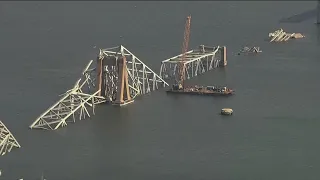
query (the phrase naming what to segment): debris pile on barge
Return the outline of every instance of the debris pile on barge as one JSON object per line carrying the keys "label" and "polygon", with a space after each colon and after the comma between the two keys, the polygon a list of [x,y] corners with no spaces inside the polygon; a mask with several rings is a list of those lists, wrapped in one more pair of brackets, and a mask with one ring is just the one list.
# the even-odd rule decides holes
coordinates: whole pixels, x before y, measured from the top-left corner
{"label": "debris pile on barge", "polygon": [[176,93],[185,94],[200,95],[219,96],[226,96],[233,95],[235,91],[229,88],[225,87],[205,86],[207,87],[202,86],[198,86],[186,87],[184,88],[180,85],[174,85],[173,84],[172,89],[168,90],[167,93]]}

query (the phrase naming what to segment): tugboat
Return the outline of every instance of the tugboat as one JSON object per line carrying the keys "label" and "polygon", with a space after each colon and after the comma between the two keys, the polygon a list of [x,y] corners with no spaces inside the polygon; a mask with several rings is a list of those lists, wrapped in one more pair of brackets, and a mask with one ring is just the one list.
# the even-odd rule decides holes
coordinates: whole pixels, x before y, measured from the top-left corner
{"label": "tugboat", "polygon": [[184,94],[199,95],[218,96],[226,96],[233,95],[235,91],[229,88],[225,87],[205,86],[207,87],[199,86],[195,86],[183,88],[181,85],[173,85],[171,89],[166,92],[169,93],[177,93]]}

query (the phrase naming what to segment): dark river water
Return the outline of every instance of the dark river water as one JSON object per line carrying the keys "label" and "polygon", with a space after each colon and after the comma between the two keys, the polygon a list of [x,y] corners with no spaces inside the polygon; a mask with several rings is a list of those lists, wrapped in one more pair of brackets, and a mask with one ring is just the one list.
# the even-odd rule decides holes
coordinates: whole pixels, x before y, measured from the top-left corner
{"label": "dark river water", "polygon": [[[311,10],[316,7],[316,2],[291,2],[287,1],[251,2],[110,2],[0,2],[0,84],[0,118],[16,137],[22,147],[0,157],[0,168],[3,174],[2,180],[14,180],[21,178],[32,180],[40,177],[42,173],[50,180],[181,180],[320,180],[320,146],[318,142],[320,134],[319,96],[320,58],[319,41],[320,28],[314,24],[315,17],[299,23],[279,24],[280,19]],[[97,48],[107,48],[122,44],[158,73],[161,61],[175,55],[180,54],[182,42],[185,19],[188,14],[192,14],[190,47],[195,48],[201,44],[212,46],[219,45],[226,45],[228,49],[228,66],[224,69],[217,69],[188,81],[189,84],[213,85],[227,85],[235,89],[237,94],[229,98],[219,98],[192,96],[168,96],[163,89],[141,97],[134,103],[121,109],[104,105],[98,107],[96,115],[55,131],[31,130],[27,128],[35,119],[58,99],[60,94],[71,88],[90,59],[95,59],[97,55]],[[286,32],[302,32],[306,38],[273,45],[266,40],[268,33],[282,27]],[[252,46],[260,46],[263,52],[257,56],[238,56],[234,55],[245,45]],[[221,117],[218,112],[226,106],[234,109],[234,115],[229,117]]]}

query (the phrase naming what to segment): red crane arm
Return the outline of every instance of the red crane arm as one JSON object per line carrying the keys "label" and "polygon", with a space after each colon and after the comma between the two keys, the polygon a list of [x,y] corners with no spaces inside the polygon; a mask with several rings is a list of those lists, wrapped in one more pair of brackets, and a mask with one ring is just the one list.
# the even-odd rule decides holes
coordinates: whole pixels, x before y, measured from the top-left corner
{"label": "red crane arm", "polygon": [[179,71],[180,79],[179,79],[182,86],[185,84],[183,83],[185,78],[185,68],[184,64],[186,59],[186,53],[188,49],[189,43],[190,33],[191,17],[192,16],[188,16],[186,21],[184,35],[184,39],[182,47],[182,56],[180,64]]}

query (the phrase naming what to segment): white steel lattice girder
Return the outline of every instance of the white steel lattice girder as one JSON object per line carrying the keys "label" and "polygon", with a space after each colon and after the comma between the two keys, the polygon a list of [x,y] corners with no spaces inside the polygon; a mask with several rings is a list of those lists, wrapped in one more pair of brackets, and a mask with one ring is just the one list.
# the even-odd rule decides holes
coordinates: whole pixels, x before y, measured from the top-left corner
{"label": "white steel lattice girder", "polygon": [[72,89],[67,91],[61,99],[48,109],[33,122],[30,126],[31,129],[37,128],[40,129],[45,129],[54,130],[60,127],[66,126],[68,122],[75,122],[77,118],[80,120],[86,118],[86,116],[91,117],[87,107],[92,107],[92,112],[94,115],[94,109],[96,104],[99,104],[105,102],[105,98],[97,95],[100,92],[94,90],[96,77],[91,73],[95,71],[95,68],[89,69],[92,64],[93,60],[91,60],[83,72],[81,78],[77,81],[75,85]]}
{"label": "white steel lattice girder", "polygon": [[10,152],[15,146],[15,148],[19,148],[21,147],[20,145],[11,133],[4,124],[0,120],[0,155],[4,155],[8,152]]}
{"label": "white steel lattice girder", "polygon": [[[199,50],[191,50],[187,52],[186,53],[186,59],[184,63],[185,68],[184,69],[185,73],[183,74],[187,75],[183,78],[185,79],[189,79],[193,77],[213,69],[219,67],[221,59],[221,57],[219,53],[220,47],[213,47],[213,51],[203,52]],[[160,72],[160,76],[165,79],[171,78],[175,76],[178,72],[178,66],[181,61],[182,55],[184,54],[179,54],[181,55],[178,55],[162,61],[161,63]]]}
{"label": "white steel lattice girder", "polygon": [[107,87],[106,88],[105,93],[107,97],[107,101],[109,99],[111,100],[117,90],[118,73],[118,69],[116,61],[119,57],[124,56],[126,57],[128,78],[129,86],[130,90],[131,98],[135,98],[136,96],[148,93],[157,89],[161,87],[169,86],[167,82],[166,82],[157,74],[153,71],[137,57],[128,50],[124,46],[120,45],[121,46],[105,49],[100,49],[99,58],[108,62],[104,62],[104,67],[103,67],[105,83]]}

